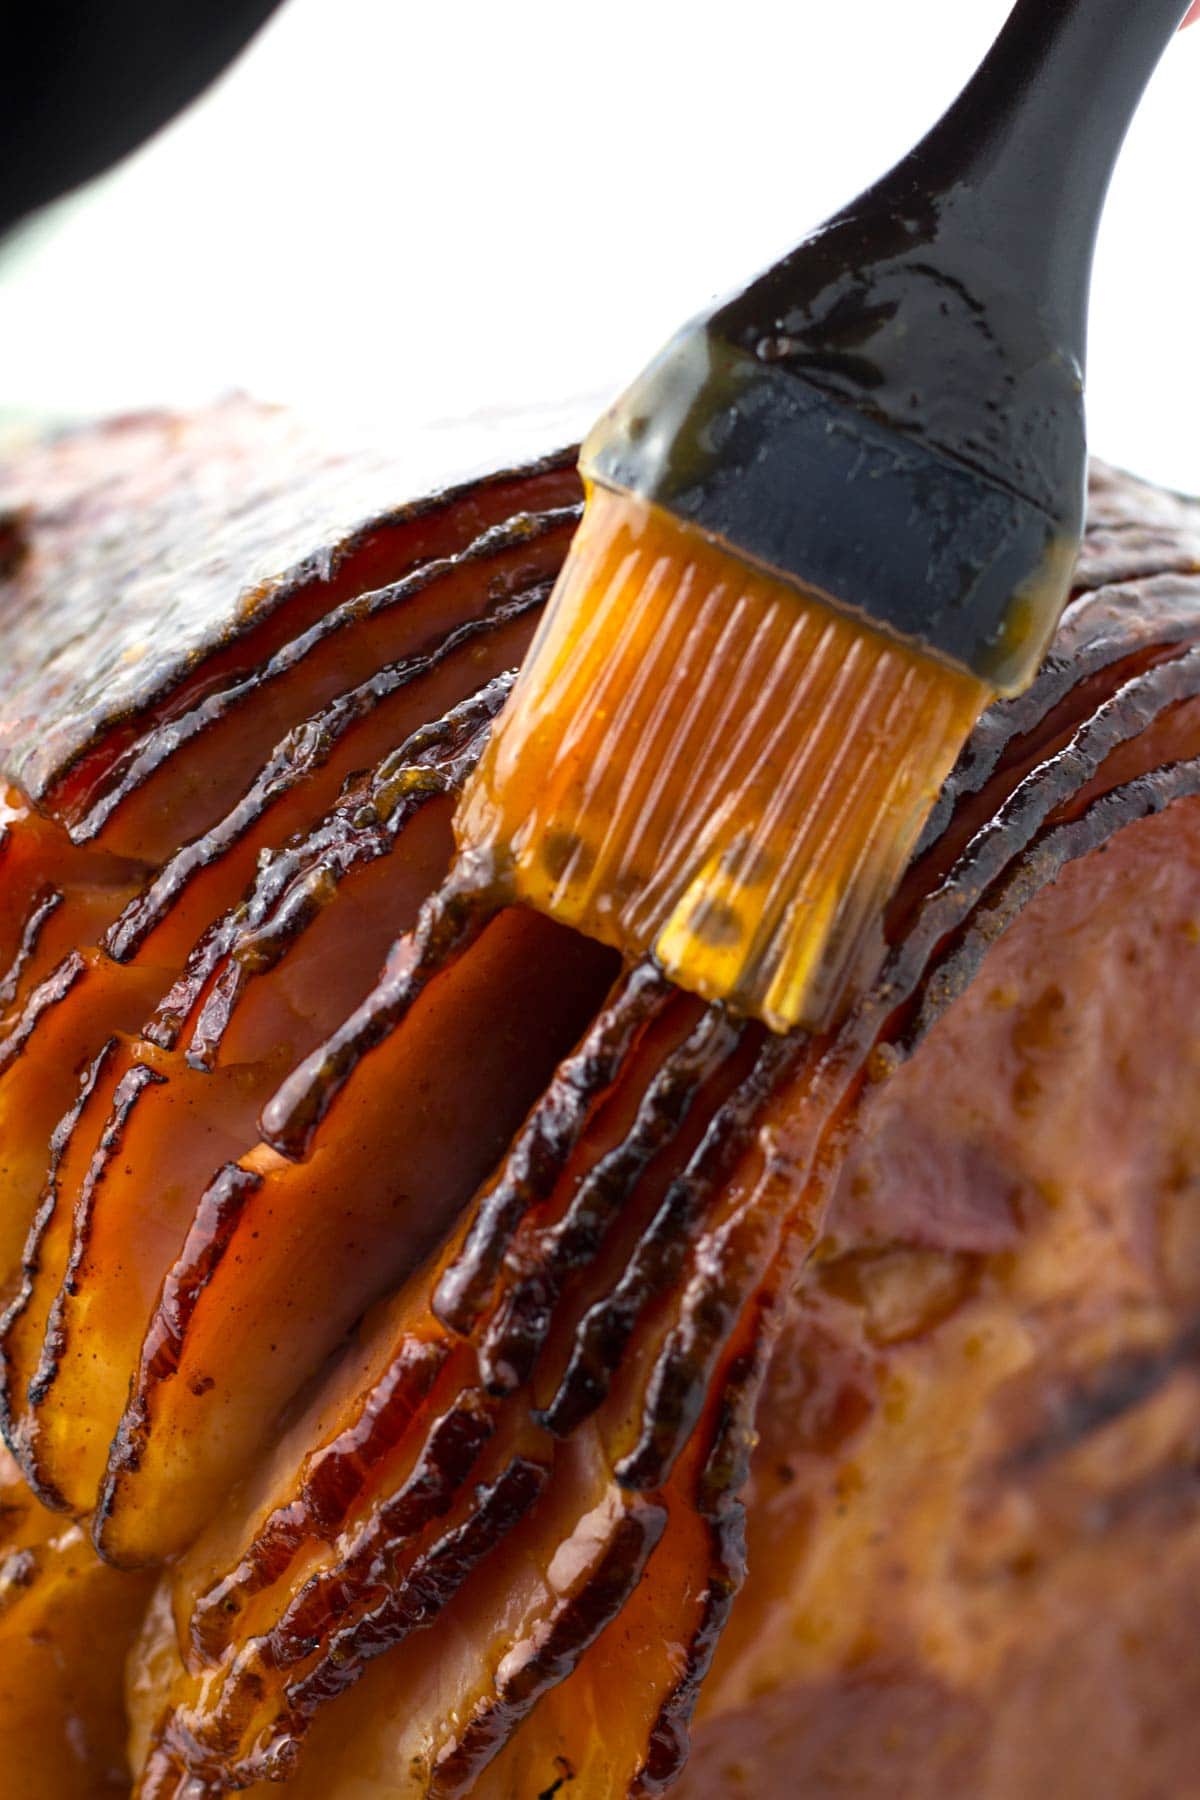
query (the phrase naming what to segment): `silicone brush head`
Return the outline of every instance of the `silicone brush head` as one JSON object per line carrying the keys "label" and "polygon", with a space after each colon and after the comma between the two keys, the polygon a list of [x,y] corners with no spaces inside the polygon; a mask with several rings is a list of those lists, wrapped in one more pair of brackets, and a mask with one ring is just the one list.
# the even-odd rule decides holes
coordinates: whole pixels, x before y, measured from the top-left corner
{"label": "silicone brush head", "polygon": [[723,549],[651,504],[595,488],[540,632],[460,810],[456,831],[504,892],[634,956],[651,952],[678,985],[758,1016],[775,1030],[822,1023],[836,1008],[944,779],[991,691],[977,679],[867,626]]}

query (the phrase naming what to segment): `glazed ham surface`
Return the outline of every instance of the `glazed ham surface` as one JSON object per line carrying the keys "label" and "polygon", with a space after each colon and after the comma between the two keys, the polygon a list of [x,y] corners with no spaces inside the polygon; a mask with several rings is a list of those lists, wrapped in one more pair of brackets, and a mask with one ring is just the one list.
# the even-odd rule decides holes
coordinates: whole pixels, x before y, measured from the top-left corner
{"label": "glazed ham surface", "polygon": [[987,713],[958,765],[881,932],[859,1004],[829,1038],[773,1038],[533,913],[490,910],[455,881],[452,814],[565,554],[581,500],[569,452],[381,512],[397,481],[385,458],[329,455],[275,414],[236,401],[189,420],[143,417],[33,446],[0,475],[0,615],[10,655],[0,689],[0,1131],[3,1418],[14,1461],[0,1467],[0,1747],[14,1800],[130,1793],[152,1800],[288,1791],[312,1800],[639,1795],[1150,1796],[1187,1792],[1196,1755],[1200,1254],[1200,507],[1098,468],[1074,598],[1035,689]]}

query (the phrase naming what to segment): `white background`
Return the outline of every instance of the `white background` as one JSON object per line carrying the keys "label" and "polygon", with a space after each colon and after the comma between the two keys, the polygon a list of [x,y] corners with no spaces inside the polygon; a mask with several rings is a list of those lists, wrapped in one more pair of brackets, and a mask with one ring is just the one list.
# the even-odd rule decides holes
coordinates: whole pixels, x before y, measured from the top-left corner
{"label": "white background", "polygon": [[[183,404],[239,387],[413,450],[424,427],[448,418],[569,402],[590,413],[697,307],[767,263],[895,159],[949,102],[1001,24],[1007,0],[746,0],[717,8],[696,0],[421,0],[290,0],[244,58],[205,99],[115,174],[35,221],[0,254],[0,404],[11,412],[67,416],[165,401]],[[1200,310],[1194,281],[1200,175],[1200,25],[1172,46],[1135,124],[1111,194],[1095,275],[1089,390],[1093,448],[1137,471],[1200,492]]]}

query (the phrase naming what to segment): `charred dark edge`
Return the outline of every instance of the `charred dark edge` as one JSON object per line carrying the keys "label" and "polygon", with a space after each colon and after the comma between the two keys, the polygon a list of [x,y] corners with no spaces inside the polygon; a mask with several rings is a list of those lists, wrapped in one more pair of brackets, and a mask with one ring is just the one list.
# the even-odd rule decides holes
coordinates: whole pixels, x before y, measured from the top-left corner
{"label": "charred dark edge", "polygon": [[94,1224],[96,1206],[114,1157],[120,1153],[132,1113],[147,1087],[164,1085],[167,1077],[143,1064],[135,1064],[122,1075],[113,1093],[110,1110],[76,1200],[72,1218],[70,1250],[61,1283],[49,1310],[41,1356],[28,1392],[28,1404],[32,1413],[44,1406],[57,1378],[69,1338],[68,1305],[79,1293],[79,1279],[89,1251]]}
{"label": "charred dark edge", "polygon": [[387,1558],[395,1559],[396,1550],[449,1512],[461,1494],[484,1447],[494,1435],[498,1420],[496,1403],[477,1389],[466,1389],[431,1426],[407,1478],[381,1506],[340,1563],[313,1575],[290,1603],[262,1643],[263,1661],[275,1672],[294,1667],[321,1645],[323,1619],[344,1620],[320,1658],[338,1660],[337,1644],[357,1631],[361,1618],[386,1598],[390,1582],[380,1573]]}
{"label": "charred dark edge", "polygon": [[[732,1244],[736,1260],[753,1264],[750,1282],[731,1279],[709,1240],[703,1270],[688,1286],[679,1318],[665,1337],[644,1386],[638,1437],[632,1449],[616,1465],[614,1472],[622,1486],[635,1491],[657,1488],[667,1479],[701,1418],[719,1361],[744,1312],[746,1286],[754,1290],[765,1280],[778,1249],[779,1229],[771,1230],[770,1214],[761,1219],[753,1215],[765,1212],[760,1191],[733,1214],[722,1229],[721,1237]],[[748,1213],[760,1236],[748,1259],[736,1236]]]}
{"label": "charred dark edge", "polygon": [[[340,631],[425,591],[439,580],[475,563],[484,564],[500,554],[533,546],[556,531],[577,522],[582,508],[571,505],[535,513],[519,512],[503,522],[489,527],[464,549],[418,566],[395,582],[338,604],[295,638],[281,645],[261,667],[204,697],[189,710],[153,725],[147,735],[137,739],[107,767],[82,816],[67,826],[71,840],[81,845],[96,838],[122,803],[181,748],[234,711],[238,705],[257,696],[266,685],[295,668]],[[61,785],[65,771],[56,776],[55,789]]]}
{"label": "charred dark edge", "polygon": [[543,1696],[570,1676],[587,1650],[625,1606],[639,1582],[667,1524],[667,1508],[646,1503],[622,1517],[599,1564],[578,1592],[557,1605],[537,1646],[518,1670],[504,1678],[497,1673],[493,1692],[481,1702],[456,1740],[444,1746],[435,1759],[427,1789],[427,1800],[460,1800],[469,1793],[488,1765],[509,1741]]}
{"label": "charred dark edge", "polygon": [[652,1159],[671,1144],[683,1126],[704,1083],[738,1050],[748,1026],[715,1006],[705,1011],[686,1039],[665,1058],[644,1093],[633,1124],[624,1139],[597,1162],[581,1182],[560,1222],[540,1233],[536,1245],[521,1249],[512,1271],[515,1278],[480,1345],[480,1362],[485,1381],[493,1391],[510,1391],[528,1379],[551,1326],[557,1302],[568,1276],[593,1259]]}
{"label": "charred dark edge", "polygon": [[305,1159],[318,1127],[360,1062],[399,1027],[432,979],[466,951],[494,915],[494,904],[484,892],[455,886],[453,875],[424,905],[412,936],[413,962],[404,972],[386,977],[335,1033],[288,1076],[264,1109],[260,1124],[262,1139],[279,1154],[295,1162]]}
{"label": "charred dark edge", "polygon": [[[392,784],[409,777],[403,797],[389,794],[390,806],[366,796],[353,802],[349,817],[335,813],[301,845],[280,854],[266,872],[273,882],[279,864],[282,887],[273,909],[260,908],[258,919],[227,917],[225,961],[204,1000],[188,1043],[186,1061],[202,1071],[212,1067],[237,1006],[251,982],[276,967],[335,896],[341,882],[353,870],[392,852],[406,827],[433,799],[455,796],[481,754],[488,726],[511,685],[511,677],[487,685],[488,716],[464,745],[452,746],[443,760],[412,761],[402,769],[390,768]],[[191,976],[193,992],[199,993],[213,960],[207,945],[168,999],[183,995],[184,980]],[[244,915],[255,906],[262,880],[239,910]]]}
{"label": "charred dark edge", "polygon": [[163,1349],[170,1361],[159,1366],[173,1373],[178,1368],[186,1335],[199,1300],[217,1272],[247,1203],[262,1187],[264,1178],[259,1172],[234,1164],[225,1166],[209,1184],[176,1264],[164,1281],[157,1314],[164,1324]]}
{"label": "charred dark edge", "polygon": [[63,1000],[84,974],[87,965],[83,956],[74,950],[29,994],[13,1027],[0,1042],[0,1077],[8,1071],[26,1047],[43,1015]]}
{"label": "charred dark edge", "polygon": [[447,1362],[451,1349],[445,1340],[409,1339],[389,1364],[382,1380],[362,1393],[354,1418],[331,1440],[306,1456],[294,1498],[276,1506],[263,1522],[236,1568],[203,1591],[192,1606],[189,1628],[192,1649],[200,1661],[215,1664],[230,1642],[237,1617],[245,1603],[281,1578],[299,1549],[315,1539],[330,1541],[339,1530],[351,1506],[362,1496],[371,1473],[415,1416]]}
{"label": "charred dark edge", "polygon": [[[267,941],[261,961],[229,957],[220,966],[211,981],[187,1042],[183,1058],[190,1068],[203,1074],[212,1072],[235,1013],[255,977],[269,973],[304,930],[335,897],[342,878],[363,857],[341,856],[330,854],[322,864],[298,878],[296,887],[281,906],[280,929]],[[176,985],[142,1035],[167,1050],[175,1050],[185,1021],[173,1010],[180,987]]]}
{"label": "charred dark edge", "polygon": [[880,972],[834,1044],[838,1054],[853,1054],[853,1046],[878,1027],[889,1012],[907,1000],[940,941],[956,931],[1010,862],[1021,854],[1056,808],[1097,774],[1108,754],[1136,737],[1174,705],[1194,697],[1200,687],[1200,648],[1199,644],[1130,678],[1077,727],[1066,745],[1032,768],[991,816],[975,832],[945,877],[912,908],[904,935],[886,957]]}
{"label": "charred dark edge", "polygon": [[748,1332],[749,1347],[733,1357],[726,1371],[712,1443],[697,1482],[696,1507],[709,1529],[710,1561],[698,1624],[689,1639],[682,1670],[661,1705],[650,1732],[646,1755],[629,1786],[629,1800],[648,1800],[667,1791],[681,1774],[690,1753],[690,1724],[700,1692],[746,1572],[745,1505],[740,1497],[747,1481],[755,1438],[755,1414],[775,1337],[760,1316],[768,1301],[758,1300]]}
{"label": "charred dark edge", "polygon": [[854,1056],[862,1041],[877,1034],[891,1012],[909,1000],[942,942],[956,932],[1009,865],[1022,856],[1050,816],[1097,775],[1108,755],[1155,723],[1169,708],[1200,694],[1200,645],[1131,678],[1078,727],[1068,744],[1031,769],[988,821],[975,833],[944,879],[916,907],[907,934],[889,954],[877,979],[833,1046],[834,1057]]}
{"label": "charred dark edge", "polygon": [[[459,786],[477,763],[481,744],[512,691],[517,670],[508,670],[498,675],[447,710],[440,718],[419,728],[382,760],[369,779],[363,802],[373,808],[382,824],[389,824],[409,801],[409,778],[428,769],[449,772]],[[344,786],[342,805],[359,804],[359,784],[351,777]]]}
{"label": "charred dark edge", "polygon": [[[338,1646],[352,1643],[359,1628],[373,1620],[418,1574],[437,1547],[418,1554],[414,1540],[452,1510],[497,1425],[496,1405],[478,1390],[466,1390],[432,1424],[405,1480],[359,1532],[348,1553],[328,1568],[317,1570],[306,1580],[268,1631],[245,1641],[230,1665],[214,1702],[187,1727],[194,1754],[233,1759],[257,1709],[263,1704],[268,1678],[280,1677],[278,1708],[269,1730],[273,1743],[281,1742],[289,1730],[289,1699],[281,1678],[305,1662],[311,1667],[295,1681],[317,1680],[325,1666],[342,1660]],[[405,1542],[413,1547],[413,1560],[406,1575],[399,1572],[397,1550]],[[465,1522],[443,1534],[438,1543],[453,1542],[472,1520],[470,1512]]]}
{"label": "charred dark edge", "polygon": [[[998,768],[1004,755],[1024,738],[1043,731],[1082,683],[1104,672],[1116,672],[1141,658],[1166,656],[1200,634],[1200,610],[1195,581],[1158,577],[1113,588],[1105,587],[1078,595],[1068,608],[1058,634],[1033,686],[1020,696],[997,702],[981,716],[928,821],[913,859],[915,863],[938,842],[958,805],[977,794]],[[1166,602],[1157,609],[1130,613],[1129,601],[1143,595]],[[1104,610],[1114,600],[1118,610]]]}
{"label": "charred dark edge", "polygon": [[611,1089],[647,1026],[674,1000],[674,991],[651,963],[642,962],[623,978],[589,1029],[578,1049],[559,1065],[547,1090],[535,1105],[513,1143],[496,1177],[480,1196],[463,1247],[441,1275],[433,1297],[433,1311],[446,1328],[466,1337],[474,1328],[500,1271],[503,1255],[521,1221],[532,1208],[547,1201],[597,1106]]}
{"label": "charred dark edge", "polygon": [[748,1076],[716,1112],[686,1169],[672,1182],[615,1289],[585,1312],[576,1330],[573,1350],[551,1405],[538,1415],[539,1422],[558,1436],[567,1436],[605,1399],[612,1379],[645,1306],[677,1280],[694,1230],[718,1186],[752,1139],[761,1108],[791,1073],[799,1057],[802,1039],[769,1037]]}
{"label": "charred dark edge", "polygon": [[[297,915],[294,932],[280,930],[279,913],[287,907],[291,886],[328,866],[336,881],[358,860],[385,853],[418,806],[461,781],[480,753],[484,731],[511,689],[512,675],[497,678],[432,724],[419,728],[395,751],[389,752],[369,778],[349,776],[333,809],[313,830],[278,849],[258,872],[250,893],[209,926],[189,956],[183,972],[160,1003],[144,1035],[164,1049],[174,1049],[187,1020],[222,961],[231,958],[244,974],[235,976],[236,983],[274,966],[308,921],[308,915]],[[430,775],[430,787],[398,798],[386,792],[386,781],[397,781],[408,770]],[[193,1035],[188,1061],[210,1062]],[[258,933],[274,929],[281,942],[268,939],[258,947]],[[223,1028],[235,1002],[233,996],[222,1008]]]}
{"label": "charred dark edge", "polygon": [[142,893],[129,904],[105,934],[101,947],[118,962],[130,961],[198,873],[219,861],[283,795],[289,792],[327,762],[344,735],[373,711],[379,703],[417,682],[478,637],[492,633],[545,602],[550,585],[543,579],[490,613],[457,626],[432,652],[411,656],[388,665],[292,729],[277,746],[242,798],[212,829],[178,851]]}
{"label": "charred dark edge", "polygon": [[896,1037],[905,1052],[911,1052],[973,978],[989,949],[1041,890],[1052,882],[1066,865],[1100,847],[1126,826],[1158,813],[1176,801],[1200,795],[1200,761],[1200,756],[1144,773],[1097,798],[1077,820],[1047,829],[1006,877],[994,895],[972,915],[968,929],[926,977],[914,1018]]}
{"label": "charred dark edge", "polygon": [[[479,1496],[475,1514],[430,1547],[399,1588],[390,1594],[375,1614],[358,1622],[339,1649],[338,1662],[326,1664],[288,1689],[287,1735],[296,1744],[317,1709],[355,1684],[371,1662],[397,1645],[412,1632],[431,1625],[471,1574],[524,1517],[545,1486],[549,1472],[543,1464],[517,1457]],[[229,1771],[236,1783],[244,1784],[265,1774],[260,1752]]]}
{"label": "charred dark edge", "polygon": [[0,983],[0,1012],[9,1008],[18,995],[22,977],[34,954],[42,930],[47,921],[62,904],[64,897],[60,889],[45,884],[34,893],[14,955]]}
{"label": "charred dark edge", "polygon": [[201,1297],[213,1279],[249,1199],[262,1187],[262,1176],[237,1164],[226,1165],[214,1178],[202,1198],[179,1260],[164,1281],[163,1290],[143,1342],[139,1367],[131,1387],[131,1398],[112,1442],[95,1516],[93,1534],[98,1551],[109,1561],[116,1560],[106,1535],[124,1478],[138,1472],[151,1429],[153,1396],[162,1383],[177,1375],[186,1331]]}
{"label": "charred dark edge", "polygon": [[78,1095],[55,1129],[50,1139],[47,1178],[26,1239],[22,1265],[22,1283],[0,1320],[0,1422],[7,1445],[28,1480],[32,1479],[31,1471],[25,1468],[24,1453],[11,1383],[10,1335],[31,1301],[41,1264],[41,1251],[47,1229],[57,1209],[59,1182],[63,1157],[104,1070],[116,1047],[116,1039],[109,1039],[87,1067],[80,1080]]}

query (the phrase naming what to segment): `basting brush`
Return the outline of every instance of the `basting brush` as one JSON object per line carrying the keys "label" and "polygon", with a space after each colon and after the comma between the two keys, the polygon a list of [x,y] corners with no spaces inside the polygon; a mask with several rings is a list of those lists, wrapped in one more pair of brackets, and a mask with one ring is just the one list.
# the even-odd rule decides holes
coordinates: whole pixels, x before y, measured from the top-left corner
{"label": "basting brush", "polygon": [[651,954],[676,983],[784,1029],[826,1024],[843,1003],[941,786],[982,709],[1032,681],[1065,603],[1083,521],[1086,462],[1082,378],[1092,251],[1111,168],[1146,81],[1188,8],[1187,0],[1019,0],[992,49],[951,110],[889,174],[743,291],[685,327],[592,431],[581,451],[586,511],[533,647],[456,818],[463,875],[636,956]]}

